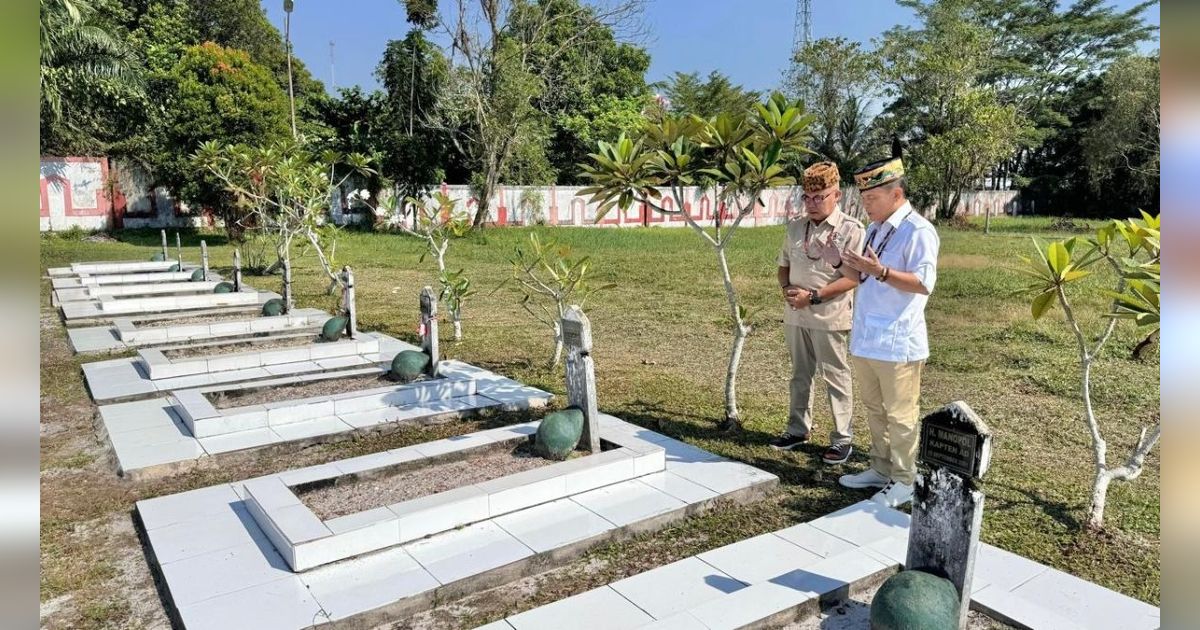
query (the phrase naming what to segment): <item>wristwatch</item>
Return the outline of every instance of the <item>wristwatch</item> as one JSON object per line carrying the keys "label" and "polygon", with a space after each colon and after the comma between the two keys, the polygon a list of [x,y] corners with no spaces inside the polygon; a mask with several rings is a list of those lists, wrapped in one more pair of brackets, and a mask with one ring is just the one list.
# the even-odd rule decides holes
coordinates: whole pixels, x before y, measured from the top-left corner
{"label": "wristwatch", "polygon": [[823,300],[820,296],[818,290],[810,290],[809,293],[809,301],[810,305],[817,305],[822,304]]}

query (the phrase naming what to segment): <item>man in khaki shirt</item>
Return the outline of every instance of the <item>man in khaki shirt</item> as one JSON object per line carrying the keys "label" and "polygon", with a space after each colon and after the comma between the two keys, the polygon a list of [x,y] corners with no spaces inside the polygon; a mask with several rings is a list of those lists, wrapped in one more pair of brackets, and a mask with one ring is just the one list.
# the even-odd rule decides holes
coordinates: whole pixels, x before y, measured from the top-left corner
{"label": "man in khaki shirt", "polygon": [[845,247],[858,252],[864,237],[862,224],[840,212],[840,176],[836,164],[821,161],[805,170],[803,178],[803,200],[807,216],[788,223],[786,239],[778,257],[778,279],[785,302],[784,321],[785,337],[792,363],[789,418],[786,432],[772,442],[771,447],[781,450],[792,450],[809,441],[813,425],[811,413],[813,389],[818,372],[825,382],[834,419],[829,448],[823,455],[823,461],[830,464],[845,463],[852,451],[852,382],[848,354],[848,339],[852,321],[852,291],[859,283],[858,272],[842,264],[836,254]]}

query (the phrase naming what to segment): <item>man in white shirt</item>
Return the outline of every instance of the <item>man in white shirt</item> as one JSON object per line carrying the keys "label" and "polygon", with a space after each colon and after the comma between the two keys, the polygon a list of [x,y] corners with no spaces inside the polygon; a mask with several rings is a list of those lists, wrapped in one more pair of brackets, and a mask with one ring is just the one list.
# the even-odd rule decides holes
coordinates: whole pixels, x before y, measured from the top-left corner
{"label": "man in white shirt", "polygon": [[848,488],[881,488],[871,499],[893,508],[911,501],[919,436],[918,420],[921,371],[929,353],[924,309],[936,281],[939,238],[933,225],[915,211],[906,198],[904,170],[900,157],[873,163],[853,175],[870,221],[863,251],[842,250],[843,263],[860,273],[860,284],[855,296],[850,348],[854,370],[871,433],[871,467],[861,473],[841,476],[839,482]]}

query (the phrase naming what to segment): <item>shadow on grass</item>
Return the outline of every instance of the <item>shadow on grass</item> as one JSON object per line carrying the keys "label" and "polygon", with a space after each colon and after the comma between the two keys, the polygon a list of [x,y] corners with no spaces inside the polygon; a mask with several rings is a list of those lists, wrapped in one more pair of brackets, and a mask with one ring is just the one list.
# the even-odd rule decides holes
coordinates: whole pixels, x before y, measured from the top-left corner
{"label": "shadow on grass", "polygon": [[1083,527],[1076,515],[1083,506],[1070,504],[1059,501],[1052,501],[1036,495],[1033,491],[1006,484],[992,482],[987,484],[987,488],[997,488],[1024,496],[1026,500],[1014,500],[992,494],[987,497],[986,510],[991,511],[1004,511],[1026,506],[1033,506],[1055,521],[1072,531],[1081,531]]}

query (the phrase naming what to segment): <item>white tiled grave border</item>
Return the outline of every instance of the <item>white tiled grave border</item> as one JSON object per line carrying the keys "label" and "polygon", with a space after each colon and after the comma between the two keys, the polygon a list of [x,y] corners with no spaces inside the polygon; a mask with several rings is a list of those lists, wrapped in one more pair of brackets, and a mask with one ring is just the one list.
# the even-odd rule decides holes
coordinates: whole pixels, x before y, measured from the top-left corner
{"label": "white tiled grave border", "polygon": [[207,281],[191,281],[186,279],[182,281],[141,283],[137,284],[115,284],[56,289],[52,293],[53,305],[69,302],[96,300],[106,296],[114,297],[153,296],[168,294],[194,294],[211,293],[220,281],[216,279]]}
{"label": "white tiled grave border", "polygon": [[[57,277],[52,279],[51,285],[54,290],[128,284],[146,284],[190,281],[194,269],[186,269],[182,271],[172,271],[101,275],[82,275],[75,277]],[[214,272],[210,270],[209,277],[219,276]]]}
{"label": "white tiled grave border", "polygon": [[[241,481],[137,502],[137,523],[145,533],[150,561],[162,581],[167,607],[178,626],[191,630],[242,628],[293,630],[317,625],[323,628],[364,628],[392,624],[437,604],[565,564],[598,545],[656,530],[709,508],[718,501],[748,502],[757,500],[777,484],[775,475],[602,414],[603,431],[632,435],[664,448],[667,469],[378,551],[297,573],[293,572],[248,511]],[[369,466],[388,453],[378,453],[271,475],[293,484],[334,467],[349,472]],[[575,621],[602,624],[604,618]],[[415,448],[436,448],[436,441]]]}
{"label": "white tiled grave border", "polygon": [[[808,522],[736,542],[483,626],[493,630],[548,630],[569,627],[576,630],[775,628],[816,615],[821,608],[871,590],[906,562],[909,515],[869,501],[862,501]],[[1043,630],[1148,630],[1159,627],[1159,609],[988,544],[981,544],[973,578],[972,608],[1015,627]]]}
{"label": "white tiled grave border", "polygon": [[[96,419],[98,432],[111,443],[118,473],[129,478],[142,479],[174,474],[211,462],[209,458],[227,453],[292,444],[308,444],[345,438],[355,434],[389,430],[401,424],[439,422],[489,409],[517,410],[544,406],[553,397],[550,393],[528,386],[485,369],[454,360],[442,360],[438,372],[445,377],[475,382],[476,394],[398,407],[392,406],[365,411],[331,414],[299,422],[271,425],[208,437],[197,437],[192,434],[171,396],[100,405]],[[232,378],[252,379],[257,386],[287,385],[319,378],[320,374],[271,377],[266,368],[217,373]],[[350,375],[385,372],[384,367],[397,352],[415,346],[377,333],[368,333],[379,337],[381,346],[376,367],[346,370],[341,374]],[[88,364],[94,366],[109,366],[91,370],[88,377],[107,381],[127,372],[132,358]],[[331,370],[335,362],[349,362],[355,357],[321,360]],[[217,375],[202,375],[165,381],[173,382],[212,377]],[[312,362],[271,367],[276,372]],[[131,385],[155,387],[153,381]]]}
{"label": "white tiled grave border", "polygon": [[116,298],[109,296],[103,296],[94,301],[68,302],[61,305],[62,314],[69,324],[78,320],[111,319],[115,316],[123,316],[184,311],[202,311],[232,307],[250,309],[260,305],[270,299],[280,297],[274,292],[258,291],[244,285],[242,292],[216,293],[192,295],[127,298]]}
{"label": "white tiled grave border", "polygon": [[291,484],[276,476],[244,483],[246,506],[293,571],[300,571],[422,538],[434,534],[664,470],[666,453],[662,447],[627,434],[601,434],[601,439],[611,445],[612,449],[417,498],[323,521],[298,498],[294,489],[334,483],[343,478],[375,476],[391,471],[418,469],[448,459],[463,459],[487,449],[499,447],[515,448],[520,441],[528,441],[538,422],[469,434],[446,440],[390,451],[354,473],[345,473],[336,468]]}
{"label": "white tiled grave border", "polygon": [[[179,415],[194,437],[204,438],[270,427],[277,427],[332,416],[369,412],[388,408],[443,401],[476,395],[476,383],[473,379],[439,376],[431,379],[349,392],[217,409],[206,395],[254,389],[268,389],[273,385],[256,383],[216,386],[182,390],[172,392]],[[346,372],[329,372],[298,378],[297,382],[331,381],[351,376],[387,373],[381,368],[374,367]]]}
{"label": "white tiled grave border", "polygon": [[[47,270],[49,276],[54,277],[93,275],[101,275],[167,271],[179,262],[173,259],[162,261],[125,261],[103,262],[81,262],[71,263],[69,267],[51,268]],[[193,266],[186,262],[183,267]]]}
{"label": "white tiled grave border", "polygon": [[[309,338],[310,342],[307,346],[256,351],[249,349],[244,352],[228,353],[209,356],[201,355],[187,358],[173,359],[166,356],[165,352],[180,348],[172,346],[138,350],[138,359],[150,378],[154,380],[199,374],[251,368],[375,353],[379,352],[379,340],[371,336],[361,335],[362,339],[343,339],[335,341],[323,341],[316,335],[297,335],[293,338]],[[249,322],[235,322],[231,324],[216,324],[227,329],[249,330]],[[191,347],[200,353],[205,346]],[[212,324],[197,325],[211,330]],[[252,339],[244,343],[253,343]]]}
{"label": "white tiled grave border", "polygon": [[309,327],[320,327],[330,316],[327,312],[316,309],[296,309],[285,315],[237,319],[194,324],[170,324],[168,319],[164,325],[138,325],[136,316],[114,319],[113,324],[117,338],[124,343],[142,345],[180,341],[200,341],[225,337],[245,336],[262,333],[274,333]]}

